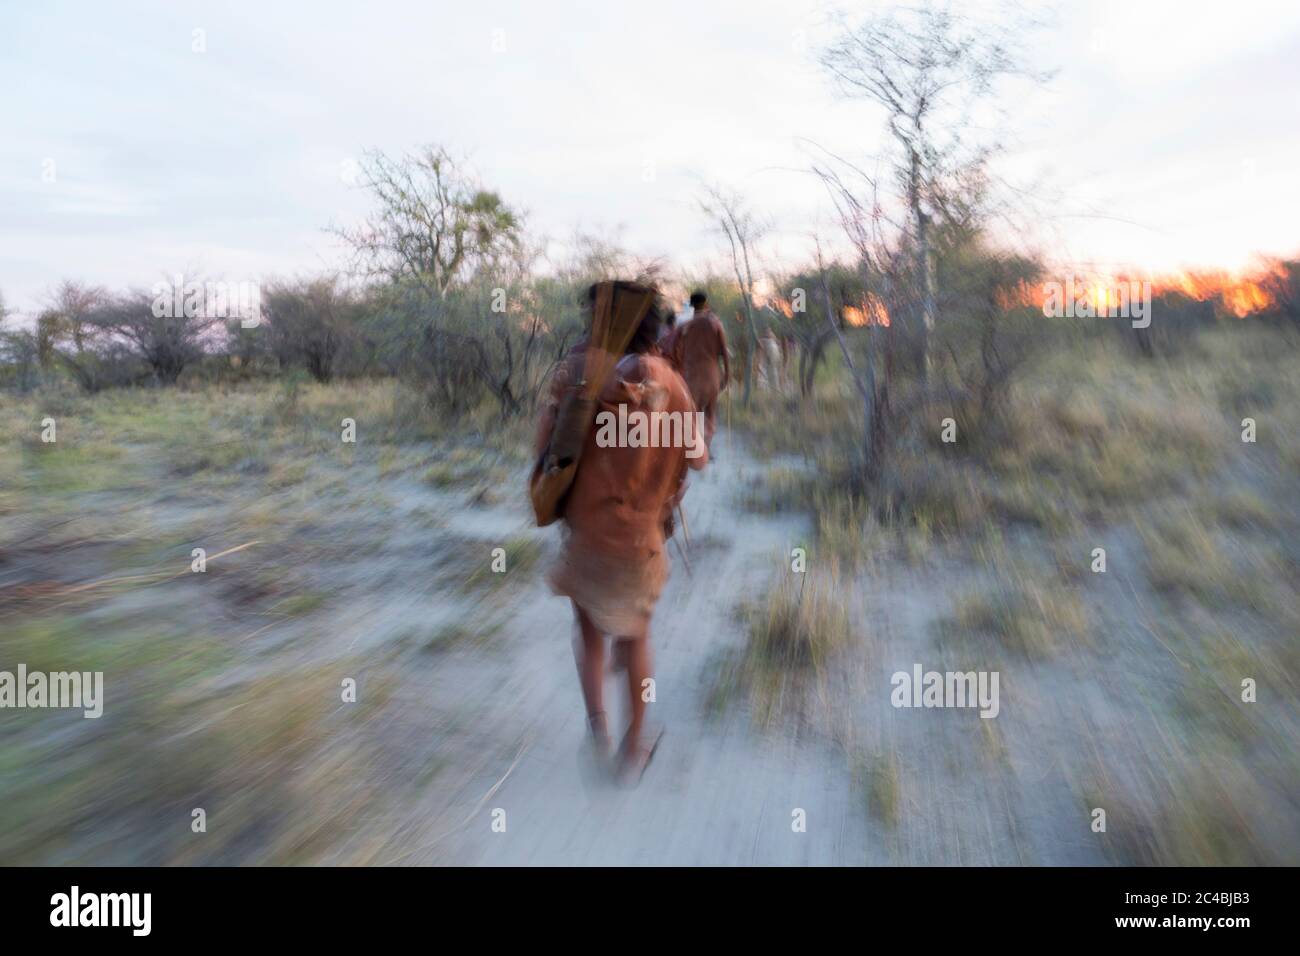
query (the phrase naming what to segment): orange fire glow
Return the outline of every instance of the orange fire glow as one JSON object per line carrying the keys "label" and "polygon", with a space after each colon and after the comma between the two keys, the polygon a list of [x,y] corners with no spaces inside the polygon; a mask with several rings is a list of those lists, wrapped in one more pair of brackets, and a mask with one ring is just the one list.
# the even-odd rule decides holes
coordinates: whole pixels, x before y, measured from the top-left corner
{"label": "orange fire glow", "polygon": [[[1225,272],[1185,272],[1149,278],[1153,297],[1170,292],[1180,292],[1197,301],[1211,301],[1220,306],[1224,312],[1241,318],[1271,306],[1274,302],[1264,285],[1265,276],[1236,275]],[[1087,296],[1099,313],[1105,310],[1112,304],[1117,287],[1130,281],[1144,281],[1129,275],[1092,274],[1075,280],[1078,294]],[[1048,297],[1044,283],[1022,283],[998,295],[998,305],[1006,309],[1029,306],[1040,309]]]}
{"label": "orange fire glow", "polygon": [[845,306],[844,317],[846,323],[851,326],[858,327],[873,325],[884,327],[890,327],[890,319],[883,301],[873,294],[867,294],[860,306]]}
{"label": "orange fire glow", "polygon": [[[1268,274],[1243,275],[1224,272],[1185,271],[1146,279],[1123,273],[1110,274],[1094,273],[1073,276],[1075,295],[1087,298],[1098,313],[1103,315],[1113,306],[1119,308],[1124,302],[1119,297],[1120,287],[1130,282],[1149,281],[1153,297],[1172,292],[1181,293],[1197,301],[1214,303],[1217,313],[1243,318],[1275,304],[1267,288]],[[1042,308],[1048,297],[1046,279],[1052,277],[1050,272],[1043,281],[1019,283],[1012,288],[999,290],[996,301],[999,307],[1005,310],[1025,307]],[[844,322],[851,327],[877,326],[890,327],[890,317],[883,300],[869,293],[861,302],[844,307]],[[774,294],[767,297],[767,304],[790,320],[795,316],[789,300]],[[736,320],[743,323],[743,318],[737,314]]]}
{"label": "orange fire glow", "polygon": [[1199,301],[1218,300],[1226,310],[1239,318],[1273,305],[1272,297],[1256,278],[1236,276],[1225,273],[1185,273],[1153,283],[1153,291],[1179,291]]}

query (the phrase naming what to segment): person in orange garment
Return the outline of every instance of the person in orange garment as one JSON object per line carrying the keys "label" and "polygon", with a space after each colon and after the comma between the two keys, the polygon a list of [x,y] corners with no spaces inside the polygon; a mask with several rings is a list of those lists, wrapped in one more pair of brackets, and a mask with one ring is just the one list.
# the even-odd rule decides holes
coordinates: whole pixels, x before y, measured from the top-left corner
{"label": "person in orange garment", "polygon": [[664,344],[665,354],[682,375],[698,408],[705,413],[706,441],[711,443],[716,426],[717,397],[731,379],[726,337],[722,324],[708,306],[707,295],[698,289],[690,297],[693,314],[692,318],[678,326]]}
{"label": "person in orange garment", "polygon": [[[683,379],[658,352],[657,341],[662,314],[657,298],[598,397],[595,423],[587,435],[575,477],[563,505],[564,538],[561,553],[548,578],[554,591],[571,599],[579,632],[574,644],[576,662],[589,722],[591,750],[597,763],[612,770],[624,783],[639,780],[659,738],[645,730],[644,682],[653,676],[649,626],[655,605],[669,574],[667,539],[673,533],[673,510],[684,494],[688,469],[702,469],[709,459],[700,416]],[[653,412],[677,412],[688,422],[675,445],[632,447],[633,428],[626,443],[611,442],[605,412],[614,415]],[[617,661],[626,668],[630,722],[615,756],[603,701],[607,638],[612,640]],[[565,392],[583,379],[586,342],[575,347],[556,370],[537,431],[536,452],[541,457],[554,430],[557,412]],[[595,296],[594,285],[586,297],[589,311]]]}

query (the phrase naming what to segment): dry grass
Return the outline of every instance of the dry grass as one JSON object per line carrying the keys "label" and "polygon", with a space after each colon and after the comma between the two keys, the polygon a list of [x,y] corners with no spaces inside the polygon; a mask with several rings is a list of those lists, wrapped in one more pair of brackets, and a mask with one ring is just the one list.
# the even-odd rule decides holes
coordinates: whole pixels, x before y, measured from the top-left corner
{"label": "dry grass", "polygon": [[1151,587],[1167,596],[1191,598],[1212,609],[1216,607],[1244,607],[1267,611],[1270,596],[1269,583],[1281,570],[1277,559],[1258,543],[1246,548],[1238,548],[1239,557],[1232,557],[1224,532],[1202,520],[1189,506],[1171,508],[1157,514],[1153,520],[1140,526],[1141,538],[1146,551],[1146,573]]}
{"label": "dry grass", "polygon": [[[61,711],[9,711],[0,716],[0,767],[7,768],[0,793],[6,811],[0,824],[0,857],[12,863],[62,860],[84,864],[111,862],[301,862],[304,835],[326,823],[347,826],[350,812],[341,796],[367,777],[359,730],[387,699],[389,681],[362,661],[338,661],[315,668],[286,670],[231,685],[220,678],[232,662],[231,650],[210,635],[128,621],[98,629],[92,639],[83,618],[47,615],[9,629],[0,643],[5,660],[22,661],[34,670],[74,669],[104,672],[104,714],[96,721]],[[356,677],[362,689],[355,706],[341,703],[341,677]],[[320,760],[338,761],[345,754],[352,763],[346,774],[319,777]],[[196,835],[190,828],[193,808],[206,810],[208,832]],[[129,846],[112,837],[121,831],[136,834]]]}
{"label": "dry grass", "polygon": [[[445,452],[468,483],[502,482],[502,470],[527,460],[531,424],[439,419],[395,382],[343,382],[322,386],[306,383],[251,383],[233,388],[126,389],[85,397],[56,390],[0,399],[4,446],[0,455],[0,553],[15,584],[0,595],[0,659],[36,670],[103,670],[106,714],[96,721],[66,712],[0,710],[0,859],[32,863],[291,863],[364,860],[370,824],[383,817],[385,801],[417,776],[394,771],[413,746],[381,731],[400,715],[388,703],[396,665],[416,670],[429,662],[395,631],[367,660],[348,659],[333,618],[354,598],[379,600],[388,589],[404,602],[456,586],[456,574],[437,575],[438,562],[465,563],[433,533],[426,549],[416,530],[439,525],[446,503],[420,493],[418,475]],[[255,538],[258,544],[191,577],[190,548],[203,545],[210,556]],[[530,573],[539,556],[536,542],[504,540],[510,570]],[[39,442],[40,419],[48,414],[57,419],[58,442]],[[463,636],[448,629],[425,640],[430,650],[450,646]],[[358,678],[358,704],[340,700],[341,678]],[[191,832],[191,809],[207,810],[208,833]],[[357,444],[340,442],[344,416],[357,422]],[[483,543],[481,565],[488,568],[492,544]]]}
{"label": "dry grass", "polygon": [[1089,835],[1101,842],[1109,858],[1125,866],[1227,866],[1296,865],[1294,833],[1281,834],[1277,825],[1286,821],[1277,816],[1277,794],[1236,758],[1182,754],[1153,759],[1135,771],[1136,779],[1128,784],[1098,766],[1084,789],[1080,828],[1085,827],[1095,806],[1107,810],[1107,832]]}
{"label": "dry grass", "polygon": [[[982,534],[991,523],[1023,524],[1057,537],[1075,534],[1081,527],[1129,520],[1152,502],[1193,493],[1212,480],[1234,447],[1238,429],[1224,417],[1212,367],[1203,353],[1194,352],[1173,363],[1143,363],[1105,339],[1073,341],[1014,388],[1004,414],[987,422],[965,405],[959,413],[934,400],[909,399],[900,434],[886,455],[879,478],[868,488],[853,468],[860,457],[861,410],[845,380],[823,381],[808,400],[756,392],[749,410],[733,406],[735,422],[759,456],[793,456],[807,463],[803,468],[777,463],[763,486],[749,493],[750,505],[765,510],[811,510],[818,518],[818,534],[845,563],[859,563],[861,552],[842,530],[869,527],[868,515],[886,531],[903,532],[904,551],[925,550],[931,540],[954,540]],[[936,422],[951,413],[961,421],[956,446],[936,445]],[[913,383],[900,382],[896,402],[917,391]],[[1240,510],[1240,520],[1255,520],[1259,515]]]}
{"label": "dry grass", "polygon": [[865,795],[866,808],[871,818],[891,829],[900,822],[901,806],[901,775],[900,764],[896,755],[890,752],[870,756],[862,761],[856,769],[855,782]]}
{"label": "dry grass", "polygon": [[739,696],[747,699],[760,726],[783,716],[807,716],[815,698],[823,697],[827,681],[854,638],[838,566],[832,565],[799,573],[784,573],[764,598],[739,605],[735,616],[745,629],[746,642],[737,652],[723,655],[712,662],[715,675],[706,700],[706,708],[717,715]]}
{"label": "dry grass", "polygon": [[801,574],[788,574],[783,576],[764,601],[744,606],[740,613],[747,626],[749,651],[754,662],[764,667],[782,669],[822,668],[831,656],[846,646],[850,635],[848,614],[838,587],[838,574],[833,571],[822,574],[812,571]]}
{"label": "dry grass", "polygon": [[[538,535],[515,535],[499,544],[478,541],[474,546],[480,553],[477,560],[470,560],[471,571],[465,581],[466,588],[500,588],[506,585],[517,587],[520,581],[527,578],[537,565],[541,552],[541,544]],[[499,547],[504,551],[504,570],[499,572],[493,570],[494,559],[492,552]]]}
{"label": "dry grass", "polygon": [[951,616],[938,624],[939,632],[948,642],[958,644],[972,637],[991,639],[998,646],[1028,659],[1041,660],[1053,657],[1066,645],[1087,640],[1089,628],[1087,615],[1073,584],[1059,578],[1042,579],[1021,575],[990,590],[966,595],[957,601]]}

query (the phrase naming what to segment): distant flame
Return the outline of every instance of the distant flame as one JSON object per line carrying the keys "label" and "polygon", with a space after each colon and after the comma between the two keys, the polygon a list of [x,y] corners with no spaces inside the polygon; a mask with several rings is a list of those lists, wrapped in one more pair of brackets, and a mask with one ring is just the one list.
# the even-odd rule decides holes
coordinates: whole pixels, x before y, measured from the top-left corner
{"label": "distant flame", "polygon": [[[1176,274],[1156,277],[1150,280],[1153,296],[1171,292],[1180,292],[1197,301],[1218,301],[1226,312],[1240,318],[1274,305],[1272,297],[1262,283],[1265,276],[1248,277],[1221,272],[1181,272]],[[1143,281],[1128,275],[1092,274],[1081,280],[1077,287],[1080,293],[1086,293],[1095,308],[1101,313],[1111,305],[1118,287],[1131,281]],[[1041,309],[1046,298],[1045,284],[1020,282],[1012,288],[1000,291],[997,298],[998,305],[1004,309],[1032,306]]]}
{"label": "distant flame", "polygon": [[1021,280],[1012,287],[997,289],[995,293],[995,301],[998,308],[1004,311],[1030,306],[1041,309],[1044,299],[1043,286]]}
{"label": "distant flame", "polygon": [[870,325],[885,327],[890,327],[890,320],[887,309],[878,296],[868,293],[862,301],[860,306],[846,306],[844,310],[844,320],[849,326],[859,327]]}
{"label": "distant flame", "polygon": [[1246,280],[1224,291],[1224,302],[1239,318],[1274,305],[1273,299],[1269,292],[1255,282]]}
{"label": "distant flame", "polygon": [[1257,279],[1229,275],[1225,273],[1183,273],[1175,277],[1153,284],[1157,291],[1177,290],[1199,301],[1219,299],[1227,311],[1240,318],[1273,305],[1272,297]]}

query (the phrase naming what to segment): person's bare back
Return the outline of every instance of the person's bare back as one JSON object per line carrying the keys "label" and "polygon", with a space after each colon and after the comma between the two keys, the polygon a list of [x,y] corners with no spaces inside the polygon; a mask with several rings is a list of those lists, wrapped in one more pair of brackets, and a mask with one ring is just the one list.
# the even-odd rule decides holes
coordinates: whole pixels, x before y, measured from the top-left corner
{"label": "person's bare back", "polygon": [[702,293],[697,292],[690,297],[695,313],[691,319],[676,328],[666,344],[666,355],[685,380],[697,407],[706,415],[706,437],[711,440],[715,427],[717,398],[729,379],[729,362],[725,332],[719,318],[708,308],[707,300]]}

